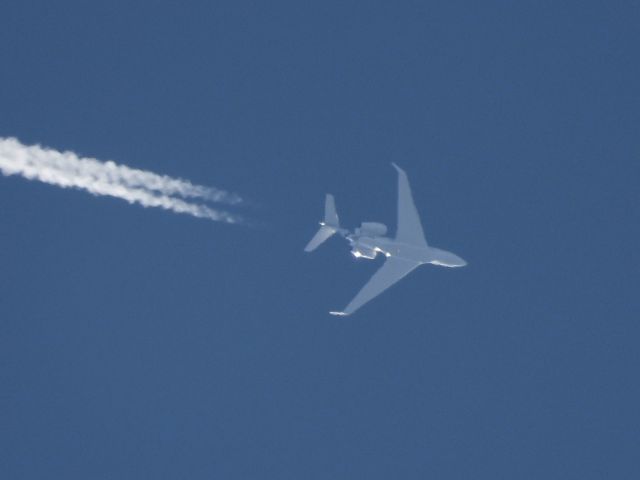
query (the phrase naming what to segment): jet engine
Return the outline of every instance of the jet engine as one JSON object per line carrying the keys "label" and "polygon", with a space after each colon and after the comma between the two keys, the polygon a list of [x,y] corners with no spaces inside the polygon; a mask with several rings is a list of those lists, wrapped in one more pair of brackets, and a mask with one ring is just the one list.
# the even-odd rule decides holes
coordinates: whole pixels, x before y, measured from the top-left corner
{"label": "jet engine", "polygon": [[356,235],[360,236],[377,237],[384,236],[387,232],[387,228],[384,224],[376,222],[362,222],[361,226],[356,229]]}

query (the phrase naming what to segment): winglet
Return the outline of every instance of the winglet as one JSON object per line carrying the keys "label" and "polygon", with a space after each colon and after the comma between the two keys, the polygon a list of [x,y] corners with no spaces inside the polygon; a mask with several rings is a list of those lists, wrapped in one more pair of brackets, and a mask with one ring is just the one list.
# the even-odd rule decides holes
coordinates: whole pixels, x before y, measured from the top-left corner
{"label": "winglet", "polygon": [[348,314],[344,312],[340,311],[331,311],[329,312],[331,315],[338,316],[347,316]]}

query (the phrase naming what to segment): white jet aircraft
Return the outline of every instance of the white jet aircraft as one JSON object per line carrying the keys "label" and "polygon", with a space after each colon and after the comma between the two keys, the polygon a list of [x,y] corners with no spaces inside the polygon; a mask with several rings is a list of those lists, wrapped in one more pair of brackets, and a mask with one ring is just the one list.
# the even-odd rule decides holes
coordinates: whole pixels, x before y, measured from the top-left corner
{"label": "white jet aircraft", "polygon": [[337,233],[347,239],[352,248],[351,253],[357,258],[374,259],[379,252],[388,257],[383,265],[345,308],[342,312],[329,312],[334,315],[349,315],[397,282],[417,267],[428,263],[448,267],[461,267],[467,265],[463,259],[450,252],[429,246],[426,241],[420,219],[413,200],[406,172],[393,163],[398,173],[398,215],[397,230],[395,238],[386,237],[387,227],[383,224],[375,222],[364,222],[352,233],[340,227],[334,199],[331,194],[326,194],[324,222],[320,222],[321,227],[305,248],[306,253],[312,251],[333,235]]}

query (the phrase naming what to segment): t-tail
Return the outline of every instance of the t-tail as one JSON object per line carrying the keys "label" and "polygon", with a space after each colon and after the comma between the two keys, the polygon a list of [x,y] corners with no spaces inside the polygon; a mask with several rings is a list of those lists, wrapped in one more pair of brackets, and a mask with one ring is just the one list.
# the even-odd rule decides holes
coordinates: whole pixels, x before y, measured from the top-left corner
{"label": "t-tail", "polygon": [[314,250],[337,232],[342,233],[344,230],[340,228],[339,221],[335,206],[335,201],[333,195],[327,193],[325,201],[325,207],[324,220],[320,223],[321,227],[304,249],[306,252],[310,252]]}

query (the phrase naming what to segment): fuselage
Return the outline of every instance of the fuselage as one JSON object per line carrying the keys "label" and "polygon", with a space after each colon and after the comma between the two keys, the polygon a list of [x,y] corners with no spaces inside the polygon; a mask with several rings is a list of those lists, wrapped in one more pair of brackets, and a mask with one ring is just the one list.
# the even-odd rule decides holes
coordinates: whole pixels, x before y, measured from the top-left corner
{"label": "fuselage", "polygon": [[458,267],[465,266],[466,262],[461,258],[453,253],[435,247],[410,245],[385,236],[372,236],[352,234],[346,236],[352,247],[352,254],[359,258],[374,259],[379,252],[388,257],[395,257],[413,262],[426,263],[443,266],[452,267]]}

